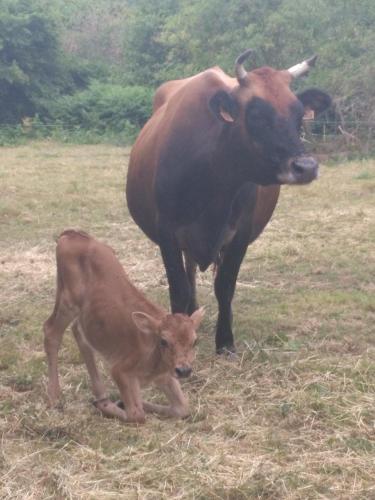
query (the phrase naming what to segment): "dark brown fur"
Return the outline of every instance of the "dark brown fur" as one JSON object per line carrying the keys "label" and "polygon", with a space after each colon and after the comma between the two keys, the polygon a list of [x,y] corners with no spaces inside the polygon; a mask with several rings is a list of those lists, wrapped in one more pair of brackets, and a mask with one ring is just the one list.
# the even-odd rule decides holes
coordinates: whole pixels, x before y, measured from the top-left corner
{"label": "dark brown fur", "polygon": [[[318,165],[315,159],[305,156],[299,134],[304,108],[310,109],[316,106],[307,93],[301,101],[290,89],[291,73],[266,67],[254,70],[239,82],[216,67],[189,78],[167,82],[157,90],[154,100],[154,113],[141,132],[132,150],[129,166],[126,191],[129,210],[135,221],[151,240],[159,245],[168,277],[172,311],[177,312],[192,312],[196,306],[195,293],[195,269],[197,264],[204,271],[212,262],[218,266],[214,289],[220,306],[216,338],[217,351],[234,348],[231,327],[231,302],[240,265],[248,245],[259,236],[269,221],[277,203],[281,183],[303,184],[315,178]],[[331,101],[327,95],[317,90],[317,96],[324,96],[326,104]]]}

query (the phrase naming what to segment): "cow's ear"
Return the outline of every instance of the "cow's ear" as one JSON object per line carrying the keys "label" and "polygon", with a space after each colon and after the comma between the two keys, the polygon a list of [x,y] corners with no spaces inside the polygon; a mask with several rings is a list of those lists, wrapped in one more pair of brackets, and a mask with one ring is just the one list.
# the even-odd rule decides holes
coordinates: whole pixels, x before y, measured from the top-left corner
{"label": "cow's ear", "polygon": [[314,118],[315,114],[319,114],[329,108],[332,102],[332,100],[330,96],[324,92],[318,89],[309,89],[297,95],[298,98],[302,103],[305,109],[305,118],[308,119]]}
{"label": "cow's ear", "polygon": [[220,120],[226,123],[231,123],[235,121],[238,116],[239,112],[239,107],[237,101],[227,92],[223,90],[220,90],[211,97],[209,101],[209,107],[213,114]]}
{"label": "cow's ear", "polygon": [[203,318],[205,313],[205,308],[203,307],[201,307],[195,311],[190,317],[190,318],[193,322],[194,326],[194,329],[197,330]]}
{"label": "cow's ear", "polygon": [[143,312],[132,312],[132,318],[134,323],[140,331],[146,334],[154,334],[158,333],[160,325],[160,321],[153,317]]}

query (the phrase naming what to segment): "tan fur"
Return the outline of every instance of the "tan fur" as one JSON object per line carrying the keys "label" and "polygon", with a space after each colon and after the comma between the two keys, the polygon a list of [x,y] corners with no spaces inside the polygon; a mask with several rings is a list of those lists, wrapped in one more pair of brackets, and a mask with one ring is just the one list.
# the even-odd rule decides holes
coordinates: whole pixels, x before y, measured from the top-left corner
{"label": "tan fur", "polygon": [[[130,283],[112,248],[96,240],[86,233],[69,230],[59,236],[56,249],[57,271],[57,287],[55,307],[51,315],[44,324],[44,343],[48,361],[48,395],[51,406],[58,402],[60,391],[57,364],[58,352],[65,329],[72,323],[72,330],[89,373],[97,408],[105,415],[118,418],[126,422],[142,423],[145,419],[145,411],[156,412],[166,416],[185,417],[189,413],[187,400],[176,377],[176,370],[188,372],[195,357],[194,346],[196,339],[196,331],[203,316],[203,309],[196,311],[190,317],[182,314],[170,314],[152,303]],[[118,387],[125,406],[125,411],[109,400],[95,363],[95,351],[101,354],[108,364],[111,375]],[[171,405],[165,406],[142,402],[140,388],[151,383],[156,384],[166,395]]]}

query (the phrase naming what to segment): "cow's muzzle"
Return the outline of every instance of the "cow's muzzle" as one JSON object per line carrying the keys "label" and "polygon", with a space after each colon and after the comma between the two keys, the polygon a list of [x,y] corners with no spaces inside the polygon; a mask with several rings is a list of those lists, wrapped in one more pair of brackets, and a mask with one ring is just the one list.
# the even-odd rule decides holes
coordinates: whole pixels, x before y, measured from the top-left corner
{"label": "cow's muzzle", "polygon": [[306,156],[300,156],[290,160],[283,171],[278,175],[278,179],[281,184],[307,184],[311,182],[317,178],[319,169],[319,165],[316,159],[312,157]]}
{"label": "cow's muzzle", "polygon": [[192,372],[192,368],[188,366],[181,366],[175,368],[175,372],[178,378],[186,378],[190,376]]}

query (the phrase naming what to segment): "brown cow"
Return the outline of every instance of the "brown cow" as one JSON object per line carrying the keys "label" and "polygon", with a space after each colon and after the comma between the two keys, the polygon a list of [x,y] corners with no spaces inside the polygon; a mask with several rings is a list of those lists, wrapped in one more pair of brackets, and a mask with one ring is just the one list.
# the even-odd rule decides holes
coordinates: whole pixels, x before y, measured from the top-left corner
{"label": "brown cow", "polygon": [[[170,314],[152,303],[131,284],[112,249],[83,232],[68,230],[60,234],[56,249],[57,271],[57,285],[56,302],[53,312],[44,324],[44,344],[48,359],[48,394],[51,405],[55,405],[60,395],[57,364],[58,352],[65,329],[73,322],[72,330],[90,375],[96,406],[104,415],[118,418],[126,422],[144,423],[146,412],[155,412],[166,416],[185,417],[189,414],[188,405],[177,378],[188,377],[191,372],[191,364],[195,356],[196,331],[203,316],[203,310],[199,309],[189,316],[182,314]],[[100,353],[109,365],[111,375],[118,386],[125,410],[109,400],[95,363],[94,351]],[[141,401],[140,387],[154,382],[167,395],[170,405],[166,406]]]}
{"label": "brown cow", "polygon": [[143,128],[132,150],[129,166],[126,191],[129,210],[135,221],[151,240],[159,245],[167,274],[172,311],[192,313],[196,308],[195,289],[195,274],[197,264],[203,272],[212,263],[216,264],[215,292],[219,307],[216,335],[216,348],[218,352],[234,350],[231,303],[240,266],[249,244],[257,238],[270,220],[278,199],[281,184],[306,184],[315,179],[318,173],[318,163],[314,158],[305,154],[300,134],[304,113],[322,112],[330,105],[331,97],[317,89],[309,89],[296,96],[289,87],[293,79],[306,73],[315,62],[316,56],[281,72],[266,66],[247,73],[242,64],[251,52],[247,51],[236,60],[236,78],[230,77],[216,66],[192,77],[165,83],[156,91],[153,115]]}

